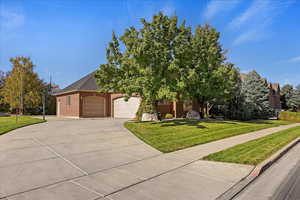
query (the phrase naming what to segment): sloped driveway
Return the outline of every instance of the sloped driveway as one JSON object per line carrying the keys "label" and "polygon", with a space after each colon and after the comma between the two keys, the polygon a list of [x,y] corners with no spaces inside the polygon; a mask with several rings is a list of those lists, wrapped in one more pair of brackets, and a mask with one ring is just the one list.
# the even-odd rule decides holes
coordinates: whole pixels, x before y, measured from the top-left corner
{"label": "sloped driveway", "polygon": [[[8,197],[12,195],[20,194],[55,184],[56,183],[64,183],[59,187],[51,187],[51,190],[57,190],[66,193],[73,193],[76,197],[70,199],[93,199],[99,196],[95,193],[84,189],[73,183],[66,181],[98,172],[107,169],[113,168],[162,154],[160,152],[143,143],[126,130],[122,125],[125,120],[97,119],[85,119],[81,120],[61,119],[50,119],[47,123],[39,124],[15,130],[0,137],[0,199],[4,197]],[[38,196],[37,198],[29,197],[27,199],[53,199],[48,196]],[[43,195],[51,195],[51,192],[43,192]],[[26,199],[24,196],[19,199]]]}
{"label": "sloped driveway", "polygon": [[212,162],[199,160],[202,156],[253,138],[246,135],[206,144],[167,154],[163,154],[144,143],[138,139],[123,127],[124,120],[102,119],[84,119],[80,120],[68,119],[59,119],[53,118],[46,123],[25,127],[11,132],[0,137],[0,199],[11,200],[119,200],[145,199],[149,200],[200,199],[214,199],[232,186],[251,171],[252,166]]}

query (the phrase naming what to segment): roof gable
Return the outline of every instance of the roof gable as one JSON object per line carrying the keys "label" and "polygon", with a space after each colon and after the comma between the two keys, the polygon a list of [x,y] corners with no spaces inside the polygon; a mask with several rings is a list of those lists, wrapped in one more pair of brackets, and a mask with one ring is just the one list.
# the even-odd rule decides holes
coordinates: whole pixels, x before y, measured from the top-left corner
{"label": "roof gable", "polygon": [[96,80],[94,74],[95,76],[95,71],[85,76],[79,80],[73,83],[61,90],[57,93],[56,94],[56,95],[64,93],[72,92],[77,91],[96,91],[101,88],[96,84]]}

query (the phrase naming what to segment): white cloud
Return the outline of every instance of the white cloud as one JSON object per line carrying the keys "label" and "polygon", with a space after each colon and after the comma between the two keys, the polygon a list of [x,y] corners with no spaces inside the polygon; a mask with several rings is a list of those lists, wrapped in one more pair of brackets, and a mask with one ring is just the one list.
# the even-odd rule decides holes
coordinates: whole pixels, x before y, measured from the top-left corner
{"label": "white cloud", "polygon": [[206,21],[209,21],[217,15],[217,14],[227,12],[233,9],[237,6],[240,1],[241,0],[211,0],[208,4],[204,12],[204,14],[203,16]]}
{"label": "white cloud", "polygon": [[295,57],[288,60],[288,62],[296,63],[300,62],[300,56],[296,57]]}
{"label": "white cloud", "polygon": [[272,17],[270,12],[272,12],[273,6],[270,0],[254,0],[252,4],[248,9],[240,15],[234,19],[233,19],[229,25],[230,28],[239,28],[243,25],[250,22],[251,20],[253,24],[253,20],[264,19]]}
{"label": "white cloud", "polygon": [[251,42],[259,41],[266,38],[270,35],[270,32],[266,30],[261,30],[264,28],[256,28],[258,29],[248,30],[239,34],[239,36],[233,41],[233,45],[237,45],[241,44],[245,42],[248,42],[253,41]]}
{"label": "white cloud", "polygon": [[239,31],[243,30],[238,37],[234,40],[233,44],[235,45],[243,43],[249,41],[258,41],[268,37],[270,31],[271,25],[275,23],[275,19],[293,3],[293,0],[253,0],[252,4],[241,14],[235,18],[229,23],[228,27],[233,31]]}

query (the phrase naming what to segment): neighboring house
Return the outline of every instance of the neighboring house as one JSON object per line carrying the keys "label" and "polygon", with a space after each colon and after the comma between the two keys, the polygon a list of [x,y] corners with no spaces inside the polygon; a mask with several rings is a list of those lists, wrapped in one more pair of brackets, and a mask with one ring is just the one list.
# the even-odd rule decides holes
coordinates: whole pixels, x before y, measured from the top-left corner
{"label": "neighboring house", "polygon": [[[267,79],[264,79],[267,84],[268,84],[269,90],[269,102],[272,107],[273,108],[277,111],[280,111],[281,109],[280,92],[280,87],[279,83],[273,83],[267,82]],[[246,74],[242,74],[244,73],[240,74],[241,80],[243,80],[245,78]]]}
{"label": "neighboring house", "polygon": [[[134,118],[139,106],[140,102],[140,97],[132,97],[127,101],[123,98],[124,94],[108,93],[100,93],[96,91],[100,89],[99,88],[96,83],[94,75],[95,72],[93,72],[75,82],[65,88],[54,94],[52,94],[56,96],[57,106],[57,116],[72,117],[78,118],[83,117],[104,117],[127,118]],[[183,113],[183,104],[174,102],[163,102],[158,105],[158,110],[163,116],[167,113],[171,113],[175,116],[182,117]]]}
{"label": "neighboring house", "polygon": [[280,111],[282,108],[281,109],[280,93],[280,87],[279,83],[268,83],[269,87],[269,101],[271,105],[276,111]]}

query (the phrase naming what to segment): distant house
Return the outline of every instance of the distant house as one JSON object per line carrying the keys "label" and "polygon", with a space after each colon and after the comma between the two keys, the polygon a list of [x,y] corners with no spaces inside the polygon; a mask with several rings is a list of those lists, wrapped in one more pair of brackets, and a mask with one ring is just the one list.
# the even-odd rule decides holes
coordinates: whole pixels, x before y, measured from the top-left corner
{"label": "distant house", "polygon": [[[280,92],[280,87],[279,83],[273,83],[267,82],[267,79],[264,79],[268,85],[269,89],[269,102],[272,107],[273,108],[277,111],[280,111],[281,109]],[[245,78],[246,74],[243,74],[243,72],[240,76],[242,80]]]}
{"label": "distant house", "polygon": [[269,87],[269,101],[271,105],[275,110],[280,111],[282,108],[281,109],[280,93],[280,87],[279,83],[268,83]]}
{"label": "distant house", "polygon": [[[140,97],[132,97],[126,102],[123,94],[111,93],[101,93],[97,92],[99,88],[96,83],[94,75],[95,72],[92,72],[79,80],[75,82],[63,89],[54,94],[56,96],[57,108],[57,116],[72,117],[78,118],[83,117],[103,117],[126,118],[134,118],[138,109],[140,102]],[[158,104],[158,110],[163,116],[167,113],[171,113],[175,116],[181,117],[183,114],[183,104],[174,102],[163,102]]]}

